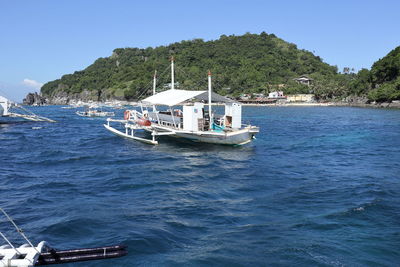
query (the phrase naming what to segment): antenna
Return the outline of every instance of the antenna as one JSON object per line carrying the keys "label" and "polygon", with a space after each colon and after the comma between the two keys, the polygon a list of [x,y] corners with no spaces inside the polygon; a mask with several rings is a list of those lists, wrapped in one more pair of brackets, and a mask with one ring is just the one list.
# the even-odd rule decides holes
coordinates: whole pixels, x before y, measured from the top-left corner
{"label": "antenna", "polygon": [[172,55],[171,60],[171,89],[173,90],[175,89],[174,74],[174,58]]}
{"label": "antenna", "polygon": [[153,95],[157,94],[156,93],[156,83],[157,75],[157,71],[156,69],[154,74],[153,81]]}

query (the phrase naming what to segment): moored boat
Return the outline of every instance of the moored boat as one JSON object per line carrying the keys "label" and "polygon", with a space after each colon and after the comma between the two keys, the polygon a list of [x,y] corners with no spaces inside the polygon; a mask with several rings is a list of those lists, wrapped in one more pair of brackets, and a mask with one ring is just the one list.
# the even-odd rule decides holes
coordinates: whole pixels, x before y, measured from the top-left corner
{"label": "moored boat", "polygon": [[115,116],[115,113],[113,112],[108,112],[100,110],[95,109],[90,107],[86,107],[84,111],[76,111],[76,114],[83,117],[106,117]]}
{"label": "moored boat", "polygon": [[[208,73],[208,91],[194,91],[174,89],[174,61],[171,59],[171,66],[172,88],[157,94],[153,88],[153,95],[144,99],[140,103],[140,111],[134,110],[127,110],[124,114],[124,120],[116,120],[109,118],[104,126],[111,132],[120,136],[152,144],[158,144],[157,136],[168,136],[178,138],[182,138],[196,142],[230,145],[242,145],[251,142],[259,132],[259,128],[255,126],[242,124],[242,109],[241,104],[230,99],[212,92],[211,81],[211,72]],[[219,115],[215,114],[212,108],[212,102],[224,105],[225,111],[223,115]],[[137,131],[142,131],[150,133],[153,138],[149,139],[143,138],[136,135]],[[110,124],[114,122],[119,122],[124,124],[124,130],[119,130]],[[173,109],[177,106],[182,106],[182,109]],[[153,87],[155,89],[155,78]]]}

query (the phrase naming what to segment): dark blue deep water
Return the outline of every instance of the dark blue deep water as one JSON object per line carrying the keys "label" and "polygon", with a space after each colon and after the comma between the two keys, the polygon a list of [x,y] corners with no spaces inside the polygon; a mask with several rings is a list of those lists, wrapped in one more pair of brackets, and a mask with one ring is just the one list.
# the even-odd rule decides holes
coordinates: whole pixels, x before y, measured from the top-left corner
{"label": "dark blue deep water", "polygon": [[[388,110],[330,107],[244,107],[244,120],[261,127],[261,132],[253,143],[240,147],[233,147],[191,144],[162,139],[159,146],[152,146],[114,136],[102,127],[103,119],[89,119],[76,116],[73,110],[62,109],[58,106],[33,108],[36,113],[56,119],[58,123],[31,123],[0,125],[0,206],[9,212],[35,244],[44,239],[58,249],[99,246],[123,243],[129,246],[129,255],[123,258],[66,265],[71,266],[325,266],[400,266],[400,110]],[[1,219],[1,230],[18,244],[23,243]]]}

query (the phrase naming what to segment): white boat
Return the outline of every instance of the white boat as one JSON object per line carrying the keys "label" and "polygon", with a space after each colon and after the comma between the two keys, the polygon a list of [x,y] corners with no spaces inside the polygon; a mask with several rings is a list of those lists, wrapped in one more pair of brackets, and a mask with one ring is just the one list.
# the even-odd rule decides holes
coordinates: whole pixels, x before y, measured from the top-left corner
{"label": "white boat", "polygon": [[[232,100],[212,92],[211,83],[211,73],[208,74],[208,91],[197,91],[179,90],[174,88],[174,62],[172,59],[171,64],[171,89],[155,94],[155,84],[156,78],[154,78],[153,89],[153,95],[144,99],[140,103],[140,111],[134,110],[127,110],[125,111],[123,120],[107,119],[107,123],[104,127],[116,135],[155,145],[158,144],[157,137],[162,136],[167,136],[186,139],[196,142],[230,145],[242,145],[251,142],[259,132],[259,128],[255,126],[242,124],[242,109],[241,104]],[[216,103],[223,104],[225,111],[223,115],[214,114],[212,107],[212,102]],[[144,131],[150,133],[152,137],[151,139],[140,137],[136,134],[139,131]],[[118,122],[124,125],[121,131],[110,124],[114,122]],[[182,109],[173,109],[177,106],[182,106]],[[159,107],[168,107],[163,109]]]}
{"label": "white boat", "polygon": [[56,250],[49,245],[46,241],[42,241],[36,246],[34,246],[24,233],[15,223],[9,215],[0,207],[0,211],[5,215],[8,220],[27,243],[17,247],[6,236],[1,230],[0,235],[6,244],[0,246],[0,267],[28,267],[55,264],[60,264],[84,261],[93,260],[100,260],[121,257],[127,255],[126,246],[122,245],[91,248],[84,248],[64,250]]}
{"label": "white boat", "polygon": [[[2,96],[0,96],[0,117],[19,118],[21,118],[27,120],[36,121],[40,121],[55,122],[54,120],[41,116],[37,115],[21,106],[13,102]],[[20,112],[15,112],[17,110]]]}
{"label": "white boat", "polygon": [[80,116],[87,117],[106,117],[115,116],[115,113],[113,112],[108,112],[100,110],[99,110],[89,107],[90,108],[85,108],[85,110],[83,111],[76,111],[76,114]]}

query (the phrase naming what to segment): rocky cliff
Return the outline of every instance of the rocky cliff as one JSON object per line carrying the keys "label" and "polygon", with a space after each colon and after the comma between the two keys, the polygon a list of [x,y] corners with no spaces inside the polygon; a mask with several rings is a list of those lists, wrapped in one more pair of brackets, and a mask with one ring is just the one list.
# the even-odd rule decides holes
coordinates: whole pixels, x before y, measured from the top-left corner
{"label": "rocky cliff", "polygon": [[87,90],[83,90],[82,92],[78,93],[69,93],[61,90],[56,92],[47,98],[48,100],[48,104],[59,105],[64,105],[72,103],[75,103],[79,101],[86,102],[92,102],[90,101],[99,102],[103,102],[109,100],[123,100],[123,97],[119,97],[111,95],[108,91],[92,90],[91,91]]}
{"label": "rocky cliff", "polygon": [[31,105],[40,106],[46,104],[47,102],[46,98],[43,97],[39,94],[35,92],[36,93],[29,93],[23,100],[23,104],[27,105]]}

